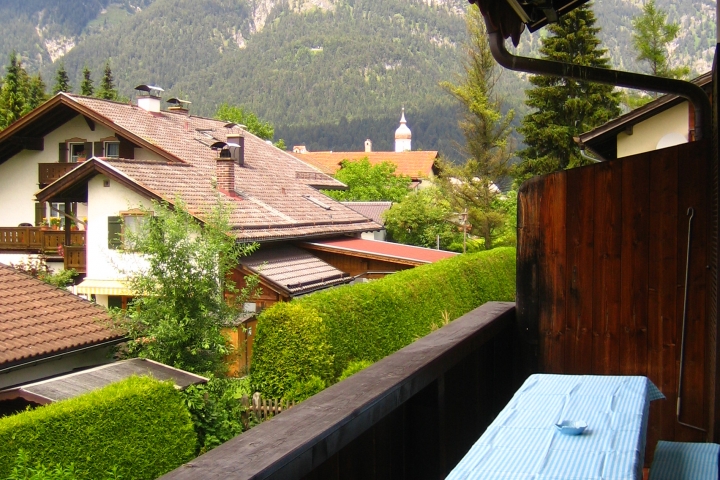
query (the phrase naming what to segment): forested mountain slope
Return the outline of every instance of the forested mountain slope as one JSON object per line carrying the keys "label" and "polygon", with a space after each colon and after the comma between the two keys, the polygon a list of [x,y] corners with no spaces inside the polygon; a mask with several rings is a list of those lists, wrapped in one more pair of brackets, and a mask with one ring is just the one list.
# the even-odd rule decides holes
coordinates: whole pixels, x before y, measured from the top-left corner
{"label": "forested mountain slope", "polygon": [[[276,125],[276,138],[283,137],[289,145],[303,143],[313,150],[360,150],[366,137],[373,139],[375,150],[390,149],[401,106],[405,105],[414,148],[438,149],[450,154],[453,142],[461,139],[456,127],[456,105],[438,86],[438,81],[451,80],[460,71],[459,52],[465,33],[462,13],[468,4],[463,0],[75,0],[5,0],[0,3],[0,54],[5,60],[12,49],[18,51],[31,72],[40,70],[49,85],[59,62],[64,63],[77,90],[83,65],[90,67],[97,82],[103,65],[109,58],[121,94],[131,98],[133,85],[150,82],[165,87],[167,95],[179,95],[192,100],[192,112],[210,116],[221,102],[245,106]],[[709,68],[715,42],[714,1],[677,2],[658,0],[658,5],[670,12],[670,19],[682,23],[681,37],[673,47],[673,61],[691,66],[698,75]],[[640,12],[640,0],[596,0],[595,7],[602,36],[616,67],[639,71],[630,43],[631,19]],[[522,114],[526,84],[522,75],[504,72],[498,90]],[[537,50],[541,32],[524,36],[518,52],[531,55]]]}

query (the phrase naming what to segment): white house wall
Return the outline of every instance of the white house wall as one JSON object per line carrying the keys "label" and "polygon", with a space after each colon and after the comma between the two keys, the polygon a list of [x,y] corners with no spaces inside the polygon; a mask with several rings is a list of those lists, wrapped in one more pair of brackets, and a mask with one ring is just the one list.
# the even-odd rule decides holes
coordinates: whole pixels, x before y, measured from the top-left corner
{"label": "white house wall", "polygon": [[655,150],[657,145],[661,138],[670,133],[676,133],[681,135],[687,140],[689,129],[688,108],[688,102],[684,102],[647,119],[633,126],[633,134],[629,135],[623,132],[617,136],[617,157],[619,158],[641,153]]}
{"label": "white house wall", "polygon": [[[104,280],[113,280],[122,279],[123,275],[120,270],[132,270],[142,265],[140,258],[133,254],[124,254],[108,248],[108,217],[117,216],[122,212],[142,206],[146,208],[151,207],[151,202],[146,198],[103,175],[97,175],[88,182],[88,227],[86,235],[87,261],[87,279]],[[107,181],[109,186],[104,186]]]}
{"label": "white house wall", "polygon": [[[82,138],[89,142],[99,141],[103,138],[113,136],[113,132],[96,123],[95,131],[91,131],[83,117],[78,115],[60,127],[44,137],[44,151],[23,150],[0,165],[0,204],[5,206],[12,205],[12,208],[4,208],[0,210],[0,226],[17,226],[21,223],[35,224],[35,201],[34,194],[39,190],[38,179],[38,163],[58,163],[58,144],[73,138]],[[79,209],[79,216],[84,216],[83,205]]]}

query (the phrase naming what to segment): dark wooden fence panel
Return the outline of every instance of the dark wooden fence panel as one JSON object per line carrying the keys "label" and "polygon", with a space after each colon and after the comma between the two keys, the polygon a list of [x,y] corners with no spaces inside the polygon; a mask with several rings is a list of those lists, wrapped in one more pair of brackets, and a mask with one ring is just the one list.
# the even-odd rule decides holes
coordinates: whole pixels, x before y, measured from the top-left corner
{"label": "dark wooden fence panel", "polygon": [[688,229],[687,209],[693,207],[684,375],[682,393],[682,422],[707,429],[710,394],[707,371],[708,350],[715,346],[709,341],[708,304],[710,229],[712,175],[706,141],[692,143],[549,175],[529,181],[522,187],[519,198],[518,255],[518,323],[538,344],[538,370],[551,373],[618,374],[648,375],[669,399],[652,405],[648,452],[658,439],[700,441],[706,437],[698,430],[683,425],[675,420],[680,355]]}

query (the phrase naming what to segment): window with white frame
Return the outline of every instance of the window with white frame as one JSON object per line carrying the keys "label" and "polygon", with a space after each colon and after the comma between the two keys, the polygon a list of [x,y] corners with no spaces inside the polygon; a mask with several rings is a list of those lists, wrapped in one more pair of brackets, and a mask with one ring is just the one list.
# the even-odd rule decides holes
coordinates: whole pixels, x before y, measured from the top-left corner
{"label": "window with white frame", "polygon": [[131,242],[132,237],[136,235],[144,225],[144,224],[150,217],[148,213],[141,210],[133,210],[126,212],[121,212],[119,216],[112,216],[108,217],[108,248],[115,249],[133,250]]}
{"label": "window with white frame", "polygon": [[119,142],[105,142],[104,147],[104,157],[119,158],[120,154],[119,149],[120,145]]}

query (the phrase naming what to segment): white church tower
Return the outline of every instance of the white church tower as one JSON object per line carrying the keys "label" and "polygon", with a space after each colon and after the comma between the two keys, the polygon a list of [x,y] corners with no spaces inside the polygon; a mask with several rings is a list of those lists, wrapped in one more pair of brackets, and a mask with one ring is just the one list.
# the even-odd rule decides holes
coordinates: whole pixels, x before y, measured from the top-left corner
{"label": "white church tower", "polygon": [[395,152],[402,152],[411,150],[411,139],[412,135],[410,129],[407,127],[404,112],[404,108],[403,106],[400,124],[395,133]]}

